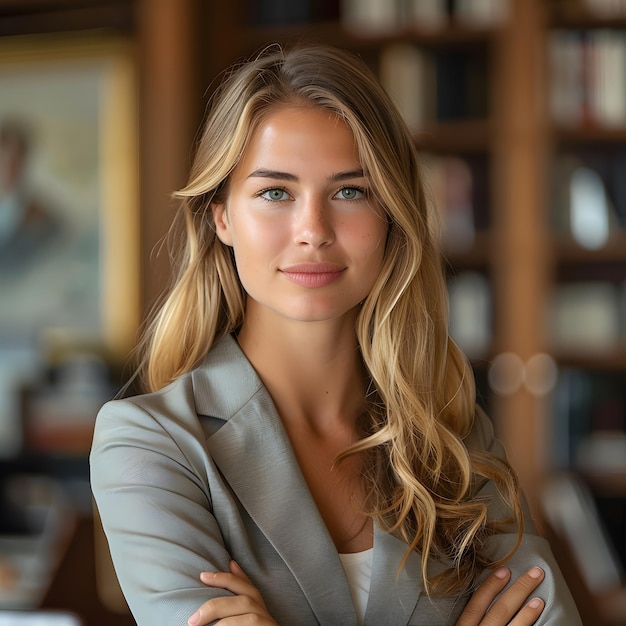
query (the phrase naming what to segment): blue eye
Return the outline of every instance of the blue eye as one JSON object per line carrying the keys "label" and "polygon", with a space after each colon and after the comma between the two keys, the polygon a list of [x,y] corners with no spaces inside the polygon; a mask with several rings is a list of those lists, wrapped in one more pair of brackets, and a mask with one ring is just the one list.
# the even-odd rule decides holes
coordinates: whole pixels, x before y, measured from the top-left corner
{"label": "blue eye", "polygon": [[277,202],[287,200],[290,196],[284,189],[280,188],[269,188],[259,193],[259,196],[264,199],[271,202]]}
{"label": "blue eye", "polygon": [[348,200],[353,200],[362,199],[365,195],[365,189],[358,187],[342,187],[336,195],[339,199]]}

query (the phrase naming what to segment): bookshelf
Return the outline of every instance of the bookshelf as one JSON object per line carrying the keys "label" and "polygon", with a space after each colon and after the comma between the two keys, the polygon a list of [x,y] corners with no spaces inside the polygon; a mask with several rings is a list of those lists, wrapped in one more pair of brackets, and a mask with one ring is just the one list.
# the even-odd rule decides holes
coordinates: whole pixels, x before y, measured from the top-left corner
{"label": "bookshelf", "polygon": [[[615,319],[615,342],[605,327],[605,348],[599,349],[589,328],[583,304],[570,334],[582,341],[569,345],[563,327],[556,342],[554,301],[584,303],[594,291],[585,291],[586,283],[610,283],[616,294],[605,298],[626,306],[622,283],[626,284],[626,231],[613,215],[607,240],[594,248],[581,244],[559,220],[553,182],[561,159],[583,154],[589,162],[621,156],[626,134],[626,109],[621,122],[617,96],[600,112],[608,118],[593,117],[586,108],[568,118],[555,115],[553,54],[556,38],[571,39],[571,33],[596,33],[582,37],[598,48],[598,41],[608,42],[614,67],[626,28],[626,16],[595,9],[593,1],[513,0],[492,3],[492,17],[469,15],[471,2],[404,2],[349,1],[301,2],[300,15],[280,20],[258,19],[243,0],[218,9],[222,43],[212,43],[213,50],[220,49],[212,66],[215,71],[273,41],[323,40],[356,51],[369,63],[405,112],[421,151],[430,191],[442,208],[451,186],[460,190],[468,170],[472,189],[464,191],[471,215],[459,218],[458,196],[455,217],[469,229],[445,249],[451,281],[454,285],[453,306],[474,316],[458,332],[469,338],[473,327],[481,341],[466,345],[476,371],[477,383],[537,517],[543,479],[556,469],[554,436],[556,387],[570,370],[618,375],[626,369],[626,332],[622,330],[621,313],[603,311],[605,319]],[[447,67],[452,88],[470,84],[474,91],[470,95],[457,92],[457,100],[470,99],[465,110],[447,110],[435,101],[438,90],[442,99],[450,98],[437,82]],[[504,362],[514,369],[520,382],[494,388],[488,381],[501,375],[491,367]],[[536,385],[531,380],[548,380],[557,371],[555,385]],[[603,88],[619,83],[618,77],[604,76]],[[253,6],[279,6],[279,0],[266,0]],[[587,348],[581,337],[589,330]],[[410,11],[417,6],[421,16]]]}
{"label": "bookshelf", "polygon": [[[555,226],[551,234],[554,253],[554,288],[579,286],[578,301],[587,298],[603,284],[608,295],[603,306],[598,306],[598,315],[606,317],[607,345],[593,350],[559,347],[558,355],[564,363],[577,365],[582,370],[601,370],[623,372],[626,361],[626,336],[623,329],[624,307],[622,291],[626,274],[626,202],[623,171],[626,157],[626,9],[600,0],[582,0],[575,2],[551,2],[547,35],[552,45],[551,76],[553,85],[563,85],[578,96],[570,98],[574,106],[565,111],[551,93],[551,126],[550,149],[555,170],[562,174],[555,183],[559,189],[550,193],[552,219]],[[570,59],[578,59],[579,72],[567,72],[559,65],[565,50]],[[576,219],[587,219],[587,234],[576,231]],[[575,215],[580,198],[585,200],[587,216]],[[591,315],[586,319],[589,327],[600,324],[600,319]]]}
{"label": "bookshelf", "polygon": [[[546,32],[551,90],[548,94],[549,124],[548,154],[553,175],[546,202],[551,222],[552,275],[550,293],[552,324],[551,349],[561,369],[551,401],[552,420],[551,449],[553,466],[576,473],[590,489],[611,545],[622,567],[626,564],[624,529],[626,525],[626,399],[623,391],[626,372],[626,312],[624,294],[626,280],[626,197],[624,193],[624,176],[626,128],[626,7],[600,0],[581,0],[566,2],[548,2]],[[575,325],[559,334],[566,316],[579,316]],[[559,315],[557,301],[569,298],[569,311]],[[569,105],[554,91],[570,94]],[[579,70],[573,72],[562,65],[567,60]]]}

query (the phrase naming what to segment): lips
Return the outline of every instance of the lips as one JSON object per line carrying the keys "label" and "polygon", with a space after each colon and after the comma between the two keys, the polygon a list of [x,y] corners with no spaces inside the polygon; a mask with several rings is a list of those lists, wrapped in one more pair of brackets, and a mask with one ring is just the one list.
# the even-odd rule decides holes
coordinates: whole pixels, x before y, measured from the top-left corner
{"label": "lips", "polygon": [[346,267],[330,263],[304,263],[287,267],[280,270],[285,277],[292,282],[301,286],[312,288],[321,287],[328,285],[340,279]]}

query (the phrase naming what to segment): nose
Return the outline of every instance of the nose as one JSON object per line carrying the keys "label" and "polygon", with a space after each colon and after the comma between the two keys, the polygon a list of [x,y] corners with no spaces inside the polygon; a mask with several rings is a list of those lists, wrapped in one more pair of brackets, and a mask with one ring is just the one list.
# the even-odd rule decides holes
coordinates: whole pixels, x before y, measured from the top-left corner
{"label": "nose", "polygon": [[307,198],[299,208],[295,219],[294,238],[296,244],[301,245],[308,245],[314,247],[319,247],[331,244],[335,238],[334,228],[330,209],[323,200],[314,198]]}

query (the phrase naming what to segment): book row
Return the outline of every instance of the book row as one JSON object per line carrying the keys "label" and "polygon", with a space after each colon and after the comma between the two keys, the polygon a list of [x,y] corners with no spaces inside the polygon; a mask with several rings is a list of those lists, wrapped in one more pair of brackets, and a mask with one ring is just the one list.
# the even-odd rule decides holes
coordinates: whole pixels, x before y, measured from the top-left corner
{"label": "book row", "polygon": [[597,126],[611,128],[624,126],[626,122],[626,33],[622,30],[602,28],[591,30],[571,30],[559,29],[551,32],[549,44],[550,91],[549,95],[551,115],[556,124],[567,127]]}
{"label": "book row", "polygon": [[442,29],[448,26],[452,20],[469,26],[486,27],[497,25],[507,18],[510,0],[248,0],[248,22],[257,25],[283,25],[333,20],[340,20],[347,30],[368,35],[388,34],[411,27],[421,30],[431,30]]}
{"label": "book row", "polygon": [[[615,354],[617,350],[626,348],[626,281],[616,282],[605,280],[583,280],[557,283],[552,287],[545,313],[545,319],[548,347],[553,354],[581,356],[594,358]],[[467,270],[449,278],[448,287],[450,315],[449,326],[450,334],[471,359],[482,359],[489,355],[493,334],[494,320],[492,290],[486,274],[476,271]]]}

